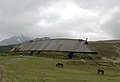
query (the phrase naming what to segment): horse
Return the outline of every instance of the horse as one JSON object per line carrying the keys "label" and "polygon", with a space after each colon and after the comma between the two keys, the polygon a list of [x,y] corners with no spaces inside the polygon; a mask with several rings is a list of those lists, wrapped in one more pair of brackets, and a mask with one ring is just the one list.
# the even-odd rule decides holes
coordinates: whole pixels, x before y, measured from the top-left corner
{"label": "horse", "polygon": [[58,63],[57,62],[56,67],[61,67],[61,68],[65,66],[61,63]]}
{"label": "horse", "polygon": [[104,75],[104,70],[99,68],[98,70],[98,74],[100,74]]}

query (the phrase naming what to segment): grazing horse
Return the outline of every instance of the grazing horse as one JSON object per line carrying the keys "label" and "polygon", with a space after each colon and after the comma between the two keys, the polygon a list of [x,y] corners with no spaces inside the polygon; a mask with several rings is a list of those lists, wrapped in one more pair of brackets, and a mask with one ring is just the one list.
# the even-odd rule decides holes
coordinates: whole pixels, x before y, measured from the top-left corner
{"label": "grazing horse", "polygon": [[104,75],[104,70],[99,68],[98,70],[98,74],[100,74]]}
{"label": "grazing horse", "polygon": [[58,63],[57,62],[56,67],[61,67],[61,68],[65,66],[61,63]]}

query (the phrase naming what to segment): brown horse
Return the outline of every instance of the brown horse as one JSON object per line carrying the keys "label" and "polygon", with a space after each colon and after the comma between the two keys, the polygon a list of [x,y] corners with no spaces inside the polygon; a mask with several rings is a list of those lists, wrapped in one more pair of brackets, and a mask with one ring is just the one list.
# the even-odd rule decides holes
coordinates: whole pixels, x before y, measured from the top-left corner
{"label": "brown horse", "polygon": [[58,63],[57,62],[56,67],[61,67],[61,68],[65,66],[61,63]]}
{"label": "brown horse", "polygon": [[98,74],[100,74],[104,75],[104,70],[99,68],[98,70]]}

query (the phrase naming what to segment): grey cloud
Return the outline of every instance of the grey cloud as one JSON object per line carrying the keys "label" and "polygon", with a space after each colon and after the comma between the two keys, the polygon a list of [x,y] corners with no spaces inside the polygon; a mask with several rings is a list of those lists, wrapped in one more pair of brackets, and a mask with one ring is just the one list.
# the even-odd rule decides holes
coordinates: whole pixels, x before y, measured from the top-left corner
{"label": "grey cloud", "polygon": [[1,0],[0,3],[0,9],[3,13],[3,17],[4,15],[7,16],[12,16],[19,15],[23,13],[26,13],[28,11],[34,11],[38,9],[38,7],[43,6],[48,6],[50,2],[55,1],[53,0],[49,1],[51,0]]}
{"label": "grey cloud", "polygon": [[119,8],[119,12],[115,13],[112,15],[112,19],[108,21],[102,25],[102,29],[106,30],[104,31],[106,32],[112,36],[112,37],[116,39],[120,39],[120,10]]}
{"label": "grey cloud", "polygon": [[[40,37],[44,36],[55,37],[53,38],[58,37],[65,37],[72,38],[70,37],[75,38],[81,38],[88,37],[84,34],[87,33],[94,33],[95,32],[93,28],[92,29],[93,25],[92,26],[93,22],[92,21],[90,22],[89,20],[88,24],[86,20],[86,22],[84,21],[80,21],[80,18],[76,19],[78,20],[71,20],[63,21],[59,23],[55,24],[51,26],[46,27],[42,26],[36,27],[38,28],[32,28],[34,29],[38,29],[39,30],[39,34],[41,35],[38,36],[42,36]],[[35,33],[36,31],[32,32]],[[38,34],[37,33],[36,37],[38,35]],[[51,22],[53,22],[52,20]],[[32,29],[31,33],[32,31],[33,31]]]}
{"label": "grey cloud", "polygon": [[79,6],[86,9],[100,9],[101,11],[101,9],[105,10],[113,7],[117,5],[120,5],[119,0],[74,0],[75,3],[79,5],[77,6]]}
{"label": "grey cloud", "polygon": [[46,5],[46,7],[50,4],[51,4],[52,1],[55,1],[53,0],[49,1],[51,0],[0,0],[0,33],[4,35],[14,35],[18,33],[26,33],[24,32],[28,30],[26,29],[29,29],[30,24],[31,26],[36,22],[37,22],[39,17],[38,10],[41,7],[45,7]]}
{"label": "grey cloud", "polygon": [[[88,4],[88,0],[74,0],[74,1],[78,6],[83,8],[86,9],[90,9],[95,10],[101,12],[100,17],[102,17],[104,13],[105,14],[106,14],[106,16],[110,14],[111,12],[111,16],[108,16],[110,17],[106,19],[110,19],[108,21],[101,25],[97,25],[99,26],[101,31],[103,31],[107,35],[111,36],[112,39],[120,39],[120,2],[119,4],[120,1],[118,0],[90,0]],[[115,7],[117,7],[118,5],[119,9],[117,12],[114,12],[112,9]],[[110,13],[106,13],[106,12],[110,12],[108,11],[112,10]],[[99,22],[99,17],[98,20],[95,20]],[[93,28],[95,28],[94,26]]]}
{"label": "grey cloud", "polygon": [[[27,33],[27,32],[32,34],[33,33],[37,35],[35,36],[39,36],[60,37],[68,37],[73,38],[77,36],[84,37],[86,32],[86,36],[88,34],[94,35],[97,37],[100,32],[96,32],[96,30],[94,29],[103,30],[108,34],[115,38],[120,38],[119,32],[120,28],[119,29],[120,23],[120,15],[119,15],[120,13],[116,14],[113,15],[113,18],[102,25],[101,26],[96,23],[99,22],[99,16],[98,18],[94,17],[92,17],[96,19],[89,18],[85,19],[84,18],[82,19],[78,17],[77,16],[72,18],[69,20],[61,20],[61,17],[59,13],[61,12],[61,10],[58,14],[56,13],[52,13],[52,14],[48,12],[48,14],[46,15],[41,15],[40,12],[42,12],[41,9],[45,9],[44,10],[50,7],[52,6],[50,5],[56,4],[55,2],[63,1],[63,3],[69,1],[75,2],[74,3],[78,6],[84,10],[89,10],[100,11],[101,17],[104,12],[104,14],[106,13],[105,11],[109,10],[113,7],[117,5],[120,5],[119,0],[65,0],[67,1],[63,0],[0,0],[0,35],[6,35],[10,36],[14,35]],[[35,26],[39,21],[43,21],[41,20],[45,20],[45,21],[48,25],[49,26]],[[102,29],[98,29],[98,27],[100,28]],[[50,23],[52,25],[49,25]],[[102,15],[101,13],[102,11]]]}

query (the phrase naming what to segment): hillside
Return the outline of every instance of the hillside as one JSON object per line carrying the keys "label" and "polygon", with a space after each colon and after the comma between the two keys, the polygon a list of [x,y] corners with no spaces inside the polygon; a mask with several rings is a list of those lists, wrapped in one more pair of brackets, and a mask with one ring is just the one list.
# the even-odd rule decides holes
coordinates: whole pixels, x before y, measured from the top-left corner
{"label": "hillside", "polygon": [[90,47],[94,50],[99,52],[100,55],[107,56],[120,56],[120,40],[108,40],[106,41],[101,41],[89,42],[89,47]]}
{"label": "hillside", "polygon": [[[6,60],[6,57],[0,57],[0,82],[119,82],[120,80],[120,72],[117,71],[120,71],[120,66],[113,63],[109,61],[106,62],[105,60],[99,61],[99,63],[102,63],[103,68],[105,72],[105,75],[97,74],[97,70],[99,67],[99,65],[93,61],[90,61],[86,63],[81,62],[78,60],[68,60],[58,59],[54,59],[39,57],[29,56],[25,56],[21,58],[17,56],[16,57],[10,56],[6,56],[8,57]],[[64,67],[63,68],[57,67],[56,68],[56,64],[59,62],[63,63]],[[5,58],[4,60],[2,59]]]}
{"label": "hillside", "polygon": [[10,45],[6,46],[0,46],[0,53],[7,53],[12,49],[14,45]]}

